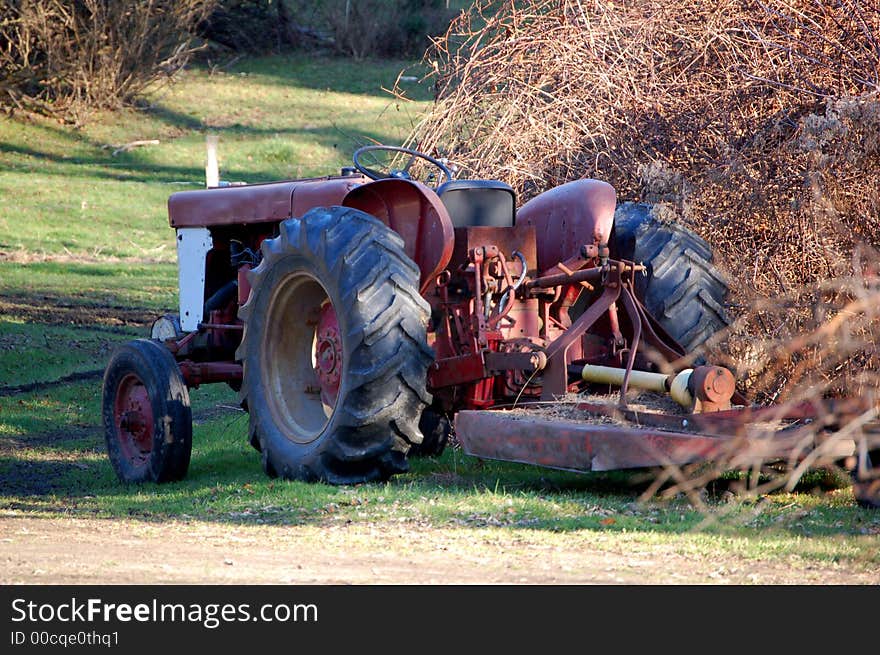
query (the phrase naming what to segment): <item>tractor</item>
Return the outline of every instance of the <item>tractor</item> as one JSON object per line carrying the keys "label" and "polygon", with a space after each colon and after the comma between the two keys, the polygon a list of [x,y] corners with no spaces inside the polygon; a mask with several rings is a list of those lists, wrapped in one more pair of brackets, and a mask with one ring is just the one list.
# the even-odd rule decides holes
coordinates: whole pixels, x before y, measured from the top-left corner
{"label": "tractor", "polygon": [[[405,147],[363,146],[337,175],[257,184],[228,184],[170,195],[168,217],[176,233],[179,276],[179,312],[156,318],[149,337],[124,343],[113,353],[104,375],[102,413],[109,458],[120,481],[177,481],[187,474],[193,444],[189,390],[210,383],[226,383],[236,390],[248,418],[248,436],[269,476],[344,485],[379,480],[407,470],[409,456],[439,454],[452,437],[468,455],[576,471],[598,471],[686,463],[710,459],[775,409],[751,407],[737,391],[734,373],[695,356],[701,344],[726,325],[726,282],[713,265],[710,246],[684,226],[657,220],[645,205],[617,204],[614,187],[597,179],[581,179],[550,189],[519,205],[510,185],[492,179],[457,179],[449,162]],[[880,505],[880,485],[871,466],[880,453],[864,439],[853,441],[848,461],[857,463],[856,497],[864,505]],[[787,452],[804,438],[799,426],[826,408],[797,406],[772,417],[787,424],[761,454]],[[645,411],[629,404],[632,389],[671,399],[675,410]],[[545,411],[562,400],[581,414],[561,417]],[[857,400],[834,408],[853,415],[863,409]]]}

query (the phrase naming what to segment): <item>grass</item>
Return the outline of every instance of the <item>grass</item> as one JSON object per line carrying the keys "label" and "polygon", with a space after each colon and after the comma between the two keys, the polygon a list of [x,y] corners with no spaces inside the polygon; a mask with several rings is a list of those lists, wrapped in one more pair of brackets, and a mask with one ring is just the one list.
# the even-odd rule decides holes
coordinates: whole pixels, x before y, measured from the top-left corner
{"label": "grass", "polygon": [[[179,484],[127,486],[117,482],[105,454],[100,420],[101,372],[115,344],[146,333],[154,317],[175,309],[177,285],[173,231],[168,227],[165,203],[170,192],[204,185],[204,135],[220,134],[221,179],[255,181],[330,173],[349,163],[353,148],[367,142],[400,143],[428,104],[429,90],[417,86],[409,92],[421,101],[403,104],[384,92],[407,63],[276,57],[244,60],[227,70],[190,69],[176,85],[152,96],[144,108],[101,117],[79,132],[42,119],[0,118],[0,511],[38,515],[322,526],[345,522],[481,527],[513,532],[576,534],[587,530],[637,542],[668,542],[683,552],[734,553],[757,559],[797,557],[818,562],[846,561],[867,567],[879,566],[880,515],[856,508],[849,490],[822,491],[805,484],[798,492],[722,503],[720,495],[708,498],[717,515],[708,517],[681,498],[666,502],[637,502],[644,485],[639,472],[581,475],[474,459],[450,448],[439,458],[412,459],[410,472],[384,483],[337,487],[269,479],[263,474],[257,453],[247,444],[247,416],[237,408],[237,395],[223,384],[191,390],[195,420],[193,458],[188,477]],[[112,154],[121,143],[156,138],[161,143]]]}
{"label": "grass", "polygon": [[[173,232],[168,228],[165,202],[172,191],[205,186],[205,134],[218,134],[221,180],[254,182],[329,174],[350,163],[355,147],[376,141],[393,145],[401,143],[427,105],[429,91],[414,81],[406,89],[415,102],[401,102],[381,89],[391,88],[402,70],[416,76],[421,72],[407,62],[369,61],[358,64],[338,59],[296,60],[278,57],[250,60],[217,72],[198,67],[184,72],[179,83],[149,96],[145,108],[101,116],[78,132],[44,119],[22,120],[0,118],[0,197],[7,199],[0,207],[0,250],[25,256],[64,255],[174,261]],[[158,139],[159,143],[113,154],[122,144]]]}
{"label": "grass", "polygon": [[683,498],[663,503],[637,503],[640,485],[635,474],[578,475],[510,464],[480,461],[449,448],[441,457],[412,460],[412,471],[384,483],[337,487],[266,478],[261,471],[258,454],[246,443],[246,416],[234,408],[234,393],[222,386],[193,391],[195,422],[193,463],[185,481],[162,485],[123,486],[117,481],[105,456],[95,418],[100,402],[99,384],[82,382],[45,393],[0,398],[4,447],[0,454],[0,476],[5,482],[0,508],[43,515],[139,519],[149,521],[178,520],[263,525],[332,525],[341,523],[403,524],[573,534],[588,530],[647,544],[667,541],[683,552],[735,554],[746,558],[763,559],[792,557],[817,563],[846,562],[867,567],[880,566],[880,551],[875,547],[880,524],[877,516],[854,506],[846,489],[831,493],[776,494],[754,501],[737,501],[726,506],[715,500],[710,503],[728,511],[721,519],[710,521]]}
{"label": "grass", "polygon": [[134,263],[95,263],[44,261],[24,263],[0,261],[0,387],[18,387],[49,382],[72,375],[102,368],[116,342],[145,335],[148,326],[155,317],[172,309],[176,304],[177,271],[174,265],[167,263],[146,264]]}

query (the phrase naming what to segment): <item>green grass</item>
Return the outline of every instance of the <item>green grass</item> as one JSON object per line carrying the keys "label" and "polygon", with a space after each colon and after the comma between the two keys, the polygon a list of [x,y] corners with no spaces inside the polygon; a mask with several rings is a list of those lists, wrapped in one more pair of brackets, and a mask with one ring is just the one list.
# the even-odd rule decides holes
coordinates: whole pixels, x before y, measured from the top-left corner
{"label": "green grass", "polygon": [[[0,294],[6,302],[13,302],[14,298],[28,299],[35,304],[40,298],[63,296],[67,304],[76,307],[101,306],[155,312],[167,309],[177,302],[177,266],[169,263],[82,263],[70,261],[57,262],[51,261],[16,263],[0,261]],[[15,311],[7,309],[5,316],[15,315]],[[51,318],[47,310],[45,317]]]}
{"label": "green grass", "polygon": [[7,447],[0,450],[0,477],[6,482],[0,496],[0,508],[36,514],[110,518],[133,517],[148,521],[181,520],[270,525],[331,525],[340,522],[406,524],[574,534],[585,530],[624,536],[646,544],[670,543],[683,553],[723,552],[753,559],[797,558],[818,563],[847,562],[874,568],[880,564],[880,553],[876,546],[880,516],[854,506],[847,489],[831,493],[778,494],[726,504],[709,499],[718,514],[712,521],[682,498],[667,502],[637,502],[642,486],[636,473],[580,475],[496,462],[484,462],[448,448],[442,457],[412,460],[412,471],[384,483],[337,487],[266,478],[261,469],[258,455],[246,442],[246,415],[235,409],[235,394],[223,385],[192,391],[195,420],[193,460],[186,480],[164,485],[120,485],[104,454],[97,417],[101,391],[98,382],[80,382],[53,391],[0,398],[0,434]]}
{"label": "green grass", "polygon": [[[428,103],[429,90],[416,85],[409,93],[420,101],[404,104],[385,93],[406,63],[275,57],[245,60],[222,73],[196,68],[185,72],[179,84],[153,95],[144,109],[103,116],[79,132],[42,119],[0,118],[0,499],[0,510],[49,515],[321,526],[349,521],[388,525],[396,523],[571,534],[590,530],[646,543],[669,542],[682,552],[735,553],[758,559],[795,557],[820,562],[848,561],[877,568],[880,515],[856,508],[849,489],[815,493],[807,483],[795,494],[775,494],[756,500],[710,498],[711,516],[697,510],[681,497],[668,502],[637,502],[645,484],[637,472],[582,475],[475,459],[450,448],[439,458],[413,459],[410,472],[383,483],[339,487],[269,479],[263,474],[258,455],[247,443],[247,416],[237,408],[237,395],[224,384],[191,390],[195,420],[193,458],[187,479],[176,484],[129,486],[117,482],[105,454],[101,424],[101,372],[115,343],[146,334],[152,319],[177,307],[174,237],[167,223],[166,202],[170,192],[204,186],[205,134],[220,134],[221,179],[252,182],[329,173],[348,163],[355,146],[373,141],[399,145]],[[114,146],[140,139],[158,139],[160,144],[113,155]]]}
{"label": "green grass", "polygon": [[[221,180],[255,182],[333,173],[349,163],[355,147],[376,141],[399,146],[428,104],[428,89],[416,82],[406,85],[413,102],[401,102],[382,89],[392,88],[399,73],[420,76],[421,71],[408,62],[368,61],[356,64],[344,59],[296,59],[276,57],[248,60],[219,73],[196,67],[183,73],[179,83],[152,94],[144,108],[100,116],[81,130],[72,130],[45,119],[19,120],[0,117],[0,197],[7,200],[0,205],[0,250],[29,256],[66,254],[101,259],[109,257],[174,261],[174,239],[167,222],[166,201],[171,192],[205,186],[205,135],[218,134]],[[113,155],[118,146],[140,140],[158,140],[160,144],[135,148]]]}
{"label": "green grass", "polygon": [[173,264],[88,263],[44,261],[25,264],[0,261],[0,387],[18,387],[57,380],[64,377],[103,368],[115,343],[145,335],[154,317],[175,309],[177,302],[177,270]]}

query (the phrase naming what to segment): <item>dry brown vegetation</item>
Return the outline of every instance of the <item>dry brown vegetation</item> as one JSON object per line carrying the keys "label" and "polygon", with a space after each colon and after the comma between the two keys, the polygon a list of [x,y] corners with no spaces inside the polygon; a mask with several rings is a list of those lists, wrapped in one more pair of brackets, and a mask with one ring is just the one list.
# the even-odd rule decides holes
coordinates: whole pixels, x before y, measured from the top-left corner
{"label": "dry brown vegetation", "polygon": [[134,2],[119,2],[112,0],[0,0],[0,107],[52,114],[79,124],[94,109],[113,109],[130,100],[150,85],[168,78],[186,63],[193,51],[190,38],[190,30],[213,9],[217,0],[138,0]]}
{"label": "dry brown vegetation", "polygon": [[[880,10],[872,0],[839,0],[829,3],[794,0],[695,2],[684,0],[630,0],[616,3],[557,0],[506,1],[497,13],[483,13],[481,3],[461,17],[425,56],[434,68],[437,98],[433,112],[410,139],[422,149],[450,157],[467,175],[497,177],[514,185],[523,200],[562,182],[592,176],[614,183],[620,199],[662,203],[671,215],[706,238],[715,250],[718,264],[732,280],[732,305],[736,316],[755,308],[747,323],[749,342],[737,345],[743,368],[768,355],[755,353],[755,340],[772,339],[786,343],[852,302],[854,287],[871,290],[880,237],[880,101],[878,97]],[[791,378],[768,378],[765,370],[756,389],[770,398],[780,395]],[[826,282],[848,277],[841,288]]]}
{"label": "dry brown vegetation", "polygon": [[880,242],[880,5],[876,0],[717,0],[713,2],[686,0],[508,0],[479,3],[459,18],[425,55],[437,93],[432,114],[414,131],[409,144],[455,161],[465,176],[501,178],[514,186],[522,200],[569,180],[591,176],[612,182],[621,200],[651,202],[704,237],[714,247],[717,265],[730,277],[733,327],[710,345],[715,357],[737,369],[741,385],[755,401],[782,401],[822,396],[872,394],[877,387],[880,292],[877,249]]}

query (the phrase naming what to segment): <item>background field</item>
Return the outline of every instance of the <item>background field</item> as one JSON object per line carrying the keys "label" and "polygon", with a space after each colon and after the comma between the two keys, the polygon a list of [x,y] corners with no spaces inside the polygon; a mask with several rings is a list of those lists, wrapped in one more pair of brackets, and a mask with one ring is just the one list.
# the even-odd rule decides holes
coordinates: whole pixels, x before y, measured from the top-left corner
{"label": "background field", "polygon": [[[685,499],[638,501],[648,481],[643,473],[579,475],[480,461],[449,448],[442,457],[413,460],[411,472],[385,483],[343,488],[267,479],[246,439],[246,416],[225,384],[192,391],[195,424],[193,461],[186,481],[159,486],[124,486],[117,481],[106,458],[100,421],[101,374],[115,343],[146,334],[154,316],[176,309],[176,256],[165,204],[170,192],[204,186],[205,134],[219,134],[221,180],[254,182],[331,173],[348,164],[354,148],[367,143],[401,144],[429,104],[431,90],[417,82],[403,82],[414,102],[402,102],[387,93],[401,72],[419,79],[423,71],[407,62],[279,57],[243,59],[228,68],[191,68],[175,86],[151,96],[145,108],[104,116],[78,131],[44,119],[0,118],[0,531],[10,535],[24,517],[93,519],[233,528],[297,527],[307,531],[353,526],[387,531],[401,539],[408,529],[428,543],[433,529],[458,548],[475,534],[508,548],[542,541],[547,548],[611,550],[630,547],[671,549],[682,556],[677,566],[687,567],[687,552],[707,562],[735,558],[740,566],[789,571],[793,582],[804,568],[819,572],[820,581],[880,582],[880,514],[856,508],[849,488],[827,488],[828,476],[807,476],[797,493],[738,499],[722,481],[706,490],[707,514]],[[28,575],[10,565],[0,580],[20,580]],[[159,140],[158,144],[119,151],[122,145],[141,140]]]}

